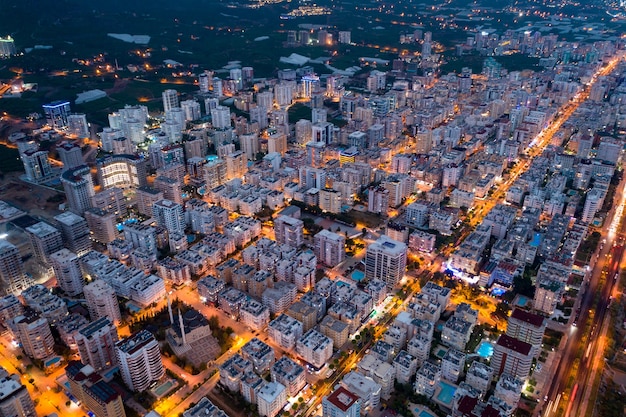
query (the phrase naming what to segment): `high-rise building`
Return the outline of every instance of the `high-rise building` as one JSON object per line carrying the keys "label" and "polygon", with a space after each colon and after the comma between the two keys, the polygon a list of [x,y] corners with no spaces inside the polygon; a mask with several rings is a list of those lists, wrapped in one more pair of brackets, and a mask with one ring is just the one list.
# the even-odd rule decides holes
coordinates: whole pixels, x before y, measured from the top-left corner
{"label": "high-rise building", "polygon": [[179,104],[178,94],[176,90],[172,89],[168,89],[162,92],[162,97],[163,103],[164,113],[168,113],[171,109],[180,107]]}
{"label": "high-rise building", "polygon": [[279,215],[274,222],[274,228],[276,241],[296,248],[300,247],[303,243],[303,224],[302,220],[283,215]]}
{"label": "high-rise building", "polygon": [[79,145],[73,142],[66,141],[57,145],[56,149],[59,156],[63,165],[63,172],[84,165],[81,149]]}
{"label": "high-rise building", "polygon": [[341,386],[340,386],[327,397],[324,397],[322,401],[322,417],[360,417],[360,401],[359,397]]}
{"label": "high-rise building", "polygon": [[91,242],[89,238],[90,234],[89,228],[86,219],[78,215],[68,211],[53,217],[60,226],[63,239],[65,246],[78,256],[80,256],[91,250]]}
{"label": "high-rise building", "polygon": [[96,208],[92,208],[85,211],[84,215],[90,230],[92,240],[100,243],[107,244],[116,239],[118,235],[118,230],[116,226],[117,222],[116,216],[114,213],[110,213],[104,210]]}
{"label": "high-rise building", "polygon": [[127,201],[122,189],[115,187],[102,190],[92,196],[91,200],[94,208],[101,209],[114,214],[117,217],[125,217],[128,210],[127,205]]}
{"label": "high-rise building", "polygon": [[539,354],[541,346],[547,323],[546,319],[540,315],[531,313],[521,309],[515,308],[508,320],[506,333],[507,335],[533,345],[533,355]]}
{"label": "high-rise building", "polygon": [[125,226],[124,231],[124,238],[132,243],[133,247],[137,249],[144,249],[147,253],[156,255],[157,251],[157,242],[156,229],[150,226],[141,224],[130,224]]}
{"label": "high-rise building", "polygon": [[56,130],[65,130],[68,126],[68,117],[70,114],[70,101],[55,101],[48,104],[43,105],[44,114],[48,125],[52,128]]}
{"label": "high-rise building", "polygon": [[[0,373],[0,416],[5,417],[37,417],[35,405],[27,390],[26,386],[22,385],[20,381],[20,376],[16,374],[10,376],[6,370],[2,369]],[[1,37],[0,39],[0,47],[1,45]]]}
{"label": "high-rise building", "polygon": [[87,121],[86,114],[82,113],[73,113],[68,116],[68,128],[67,126],[68,133],[72,134],[80,138],[90,138],[89,125]]}
{"label": "high-rise building", "polygon": [[324,229],[317,233],[314,238],[315,248],[315,254],[318,260],[329,267],[335,267],[345,259],[345,237]]}
{"label": "high-rise building", "polygon": [[386,283],[387,287],[391,290],[402,278],[406,269],[407,249],[406,244],[398,242],[384,235],[367,247],[365,266],[366,278],[369,280],[378,279]]}
{"label": "high-rise building", "polygon": [[587,197],[585,203],[581,220],[584,223],[591,223],[593,220],[596,214],[602,207],[604,200],[604,192],[597,188],[593,188],[587,192]]}
{"label": "high-rise building", "polygon": [[223,129],[231,127],[230,109],[225,106],[218,105],[218,106],[210,111],[211,116],[212,124],[215,129]]}
{"label": "high-rise building", "polygon": [[97,160],[96,165],[99,185],[103,188],[107,188],[116,187],[124,189],[129,188],[135,188],[147,185],[147,181],[146,160],[139,156],[135,155],[112,155]]}
{"label": "high-rise building", "polygon": [[510,336],[503,334],[497,339],[490,365],[494,370],[497,375],[508,374],[524,380],[528,377],[532,363],[533,358],[532,353],[532,345]]}
{"label": "high-rise building", "polygon": [[153,216],[158,225],[166,229],[171,233],[177,232],[179,233],[183,233],[186,225],[182,205],[169,200],[164,199],[156,202],[152,207]]}
{"label": "high-rise building", "polygon": [[49,224],[44,222],[39,222],[32,226],[27,227],[26,231],[29,237],[36,259],[41,263],[45,265],[49,265],[49,255],[63,248],[63,241],[61,232],[57,229]]}
{"label": "high-rise building", "polygon": [[83,287],[84,294],[91,319],[94,321],[104,317],[109,318],[116,326],[121,322],[121,317],[118,300],[114,289],[104,280],[98,279],[90,283]]}
{"label": "high-rise building", "polygon": [[9,57],[12,55],[16,54],[16,50],[14,42],[14,39],[9,35],[5,36],[7,37],[0,37],[0,57]]}
{"label": "high-rise building", "polygon": [[75,337],[76,342],[82,363],[91,366],[98,371],[115,365],[115,345],[118,340],[118,336],[117,329],[111,320],[107,317],[102,317],[94,321],[79,329]]}
{"label": "high-rise building", "polygon": [[73,212],[82,215],[88,208],[92,207],[92,198],[95,194],[92,176],[89,167],[85,165],[80,166],[64,172],[61,177],[61,181],[66,195],[69,209]]}
{"label": "high-rise building", "polygon": [[130,390],[140,392],[145,390],[154,382],[159,380],[164,374],[164,369],[158,343],[152,334],[146,330],[142,330],[116,343],[115,345],[117,362],[124,382]]}
{"label": "high-rise building", "polygon": [[302,83],[302,97],[306,98],[310,98],[313,92],[320,88],[320,78],[317,76],[312,74],[303,76],[301,81]]}
{"label": "high-rise building", "polygon": [[19,153],[24,166],[26,177],[29,181],[37,183],[45,181],[52,178],[54,174],[54,172],[48,158],[48,151],[32,149]]}
{"label": "high-rise building", "polygon": [[71,296],[75,296],[82,293],[84,281],[80,267],[79,260],[76,254],[65,248],[64,248],[50,255],[50,262],[57,280],[59,287],[67,294]]}
{"label": "high-rise building", "polygon": [[184,114],[185,121],[190,121],[197,120],[201,118],[201,110],[200,103],[195,100],[186,100],[180,103],[180,104]]}
{"label": "high-rise building", "polygon": [[234,83],[237,91],[241,90],[243,87],[243,78],[242,69],[238,68],[234,68],[230,69],[230,78]]}
{"label": "high-rise building", "polygon": [[368,191],[368,211],[374,213],[386,215],[389,207],[389,190],[382,186],[376,187],[370,187]]}
{"label": "high-rise building", "polygon": [[96,417],[126,417],[124,406],[121,395],[114,387],[104,380],[102,376],[89,365],[84,365],[77,361],[71,361],[66,368],[66,374],[69,385],[70,392]]}
{"label": "high-rise building", "polygon": [[29,286],[29,282],[23,268],[22,259],[18,248],[6,240],[2,239],[0,242],[0,290],[2,294],[18,294]]}
{"label": "high-rise building", "polygon": [[255,160],[257,155],[260,150],[258,135],[255,133],[246,134],[240,135],[239,140],[240,138],[241,149],[249,160]]}
{"label": "high-rise building", "polygon": [[200,93],[208,93],[210,88],[210,84],[212,80],[207,72],[204,72],[198,75],[198,82]]}
{"label": "high-rise building", "polygon": [[26,355],[34,359],[43,360],[48,358],[54,354],[54,340],[47,320],[31,310],[23,315],[16,317],[13,322],[17,337]]}

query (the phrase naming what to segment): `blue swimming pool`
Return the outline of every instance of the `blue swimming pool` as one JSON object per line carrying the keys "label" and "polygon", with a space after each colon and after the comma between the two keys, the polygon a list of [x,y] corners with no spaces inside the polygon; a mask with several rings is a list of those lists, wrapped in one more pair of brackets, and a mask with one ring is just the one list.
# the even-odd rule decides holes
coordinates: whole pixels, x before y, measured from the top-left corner
{"label": "blue swimming pool", "polygon": [[530,300],[529,301],[528,297],[522,295],[518,295],[516,304],[520,307],[526,307],[528,304]]}
{"label": "blue swimming pool", "polygon": [[354,270],[351,274],[351,278],[356,281],[361,281],[364,279],[365,275],[362,271],[356,270]]}
{"label": "blue swimming pool", "polygon": [[442,403],[448,405],[452,402],[454,395],[456,391],[456,387],[447,383],[443,381],[439,381],[440,388],[441,388],[437,396],[437,400]]}
{"label": "blue swimming pool", "polygon": [[[418,415],[418,417],[437,417],[432,414],[428,412],[425,410],[421,410]],[[420,410],[416,408],[415,411],[417,412]]]}
{"label": "blue swimming pool", "polygon": [[482,358],[490,358],[493,354],[494,349],[493,344],[487,341],[483,340],[478,347],[477,351],[476,351],[478,355]]}

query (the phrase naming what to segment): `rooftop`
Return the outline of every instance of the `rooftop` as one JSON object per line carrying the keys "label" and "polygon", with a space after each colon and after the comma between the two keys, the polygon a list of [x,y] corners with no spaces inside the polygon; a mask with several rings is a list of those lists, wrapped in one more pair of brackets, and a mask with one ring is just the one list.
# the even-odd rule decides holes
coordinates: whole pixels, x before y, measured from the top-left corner
{"label": "rooftop", "polygon": [[328,403],[329,402],[339,409],[345,412],[356,402],[360,399],[357,396],[343,387],[338,387],[327,399]]}
{"label": "rooftop", "polygon": [[524,355],[528,355],[532,349],[532,345],[515,338],[505,335],[507,334],[502,334],[497,341],[497,345],[519,353]]}

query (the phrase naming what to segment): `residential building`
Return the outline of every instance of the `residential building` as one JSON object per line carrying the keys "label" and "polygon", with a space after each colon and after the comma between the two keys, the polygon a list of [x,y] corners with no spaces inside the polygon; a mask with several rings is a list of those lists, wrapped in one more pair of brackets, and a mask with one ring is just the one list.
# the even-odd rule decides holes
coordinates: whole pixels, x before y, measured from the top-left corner
{"label": "residential building", "polygon": [[235,354],[226,360],[219,368],[219,372],[220,384],[234,392],[239,392],[240,388],[240,381],[245,374],[249,372],[253,372],[253,367],[250,361],[246,360],[240,354]]}
{"label": "residential building", "polygon": [[122,378],[129,389],[136,392],[140,392],[145,390],[154,382],[159,380],[165,372],[158,343],[152,334],[146,330],[142,330],[122,340],[117,342],[115,346],[117,362]]}
{"label": "residential building", "polygon": [[3,294],[18,294],[23,290],[29,286],[29,281],[30,281],[24,271],[22,259],[19,249],[7,240],[3,239],[0,242],[0,289]]}
{"label": "residential building", "polygon": [[290,306],[286,313],[287,314],[292,317],[299,321],[303,324],[303,331],[307,332],[314,327],[317,323],[317,310],[313,307],[306,304],[301,301],[297,301]]}
{"label": "residential building", "polygon": [[368,280],[378,279],[386,283],[388,289],[393,289],[397,283],[401,280],[405,272],[407,255],[407,246],[403,243],[395,241],[383,235],[378,240],[367,247],[365,262],[365,275]]}
{"label": "residential building", "polygon": [[441,377],[441,367],[431,362],[425,361],[417,372],[417,374],[414,389],[417,394],[424,395],[430,398],[434,395],[436,387]]}
{"label": "residential building", "polygon": [[78,258],[75,253],[72,252],[65,248],[64,248],[50,255],[50,262],[59,286],[65,293],[71,296],[75,296],[83,292],[83,286],[84,282]]}
{"label": "residential building", "polygon": [[332,355],[333,351],[333,343],[332,339],[313,329],[309,329],[303,336],[299,338],[296,344],[296,351],[299,356],[307,362],[316,368],[321,368],[328,362]]}
{"label": "residential building", "polygon": [[[206,277],[199,280],[197,284],[197,290],[201,301],[205,303],[210,303],[217,304],[220,292],[225,289],[225,283],[224,281],[213,276],[210,275]],[[249,324],[244,321],[248,326]]]}
{"label": "residential building", "polygon": [[464,371],[466,354],[461,351],[457,350],[453,348],[447,350],[442,359],[441,366],[441,377],[451,382],[456,383]]}
{"label": "residential building", "polygon": [[289,397],[295,397],[300,393],[306,384],[306,372],[304,368],[287,356],[283,356],[272,365],[270,371],[272,381],[282,384],[286,389],[286,395]]}
{"label": "residential building", "polygon": [[352,371],[344,376],[340,382],[341,386],[342,387],[360,398],[361,415],[367,415],[375,410],[379,407],[380,403],[381,386],[371,378],[360,374],[356,372]]}
{"label": "residential building", "polygon": [[395,377],[396,372],[393,366],[389,363],[379,358],[377,354],[371,351],[369,354],[365,355],[357,365],[357,372],[370,377],[376,382],[381,385],[381,397],[385,399],[389,398],[394,387]]}
{"label": "residential building", "polygon": [[40,222],[26,228],[34,254],[37,260],[44,265],[48,266],[50,263],[50,255],[55,252],[59,251],[63,246],[63,241],[61,232],[59,230],[45,222]]}
{"label": "residential building", "polygon": [[393,365],[395,370],[395,377],[398,382],[402,384],[408,384],[417,371],[418,363],[418,359],[404,350],[400,350],[396,356],[393,361]]}
{"label": "residential building", "polygon": [[443,327],[441,339],[444,344],[459,350],[464,351],[473,329],[472,323],[468,322],[457,316],[451,316],[446,322]]}
{"label": "residential building", "polygon": [[37,417],[37,413],[35,409],[35,405],[25,385],[21,384],[19,375],[15,374],[9,376],[8,372],[4,368],[0,374],[0,416],[7,417],[11,417],[15,416],[22,417]]}
{"label": "residential building", "polygon": [[152,214],[158,225],[166,229],[170,233],[184,233],[186,225],[182,205],[169,200],[163,199],[153,204],[152,209]]}
{"label": "residential building", "polygon": [[[205,397],[203,397],[199,402],[182,413],[182,417],[228,417],[227,414],[216,406],[209,400]],[[145,417],[149,417],[148,415]]]}
{"label": "residential building", "polygon": [[292,247],[299,248],[303,243],[303,221],[289,216],[280,215],[274,221],[274,227],[276,242],[286,244]]}
{"label": "residential building", "polygon": [[336,389],[328,396],[323,397],[322,404],[322,417],[360,417],[360,411],[361,403],[359,397],[342,386]]}
{"label": "residential building", "polygon": [[117,328],[109,318],[105,316],[90,323],[78,330],[75,339],[82,363],[90,366],[98,371],[112,367],[116,364],[115,345],[118,340]]}
{"label": "residential building", "polygon": [[542,316],[528,312],[519,308],[515,308],[508,319],[506,333],[507,335],[532,345],[533,349],[533,356],[538,355],[541,349],[541,346],[547,323],[546,319]]}
{"label": "residential building", "polygon": [[315,250],[315,254],[320,262],[329,267],[334,267],[341,263],[345,258],[345,237],[336,233],[323,229],[315,235],[314,240]]}
{"label": "residential building", "polygon": [[55,171],[53,170],[48,157],[49,156],[48,151],[33,149],[29,149],[20,153],[20,157],[22,160],[27,180],[34,183],[40,183],[52,179],[55,175]]}
{"label": "residential building", "polygon": [[83,292],[92,322],[104,317],[108,317],[117,327],[121,321],[121,315],[118,300],[115,291],[112,286],[105,281],[101,279],[99,280],[95,280],[83,287]]}
{"label": "residential building", "polygon": [[297,288],[295,284],[283,281],[279,281],[275,283],[273,288],[268,288],[263,292],[262,299],[262,303],[268,307],[271,313],[275,314],[280,313],[288,309],[294,302],[297,292]]}
{"label": "residential building", "polygon": [[31,310],[24,313],[26,314],[13,318],[13,324],[17,338],[23,349],[25,354],[31,358],[39,360],[44,360],[50,357],[54,354],[54,340],[47,320]]}
{"label": "residential building", "polygon": [[303,333],[302,323],[295,319],[285,314],[282,314],[268,324],[268,333],[271,339],[278,345],[282,347],[286,350],[290,350],[294,348],[297,341]]}
{"label": "residential building", "polygon": [[108,244],[117,238],[119,233],[117,227],[117,218],[115,214],[96,208],[86,209],[84,213],[90,232],[90,236],[93,241],[104,244]]}
{"label": "residential building", "polygon": [[524,383],[524,380],[508,374],[502,374],[496,384],[494,395],[495,397],[500,399],[514,409],[517,408],[521,395]]}
{"label": "residential building", "polygon": [[124,405],[120,394],[114,387],[104,380],[102,376],[89,365],[85,365],[77,361],[71,361],[65,369],[69,385],[69,390],[74,397],[86,408],[97,417],[125,417]]}
{"label": "residential building", "polygon": [[479,390],[484,395],[488,391],[492,381],[494,374],[494,370],[489,366],[484,364],[479,361],[473,361],[468,370],[466,374],[465,382],[471,386]]}
{"label": "residential building", "polygon": [[257,403],[259,415],[265,417],[274,417],[279,414],[287,401],[287,395],[285,386],[277,382],[269,382],[262,386],[257,393]]}
{"label": "residential building", "polygon": [[252,339],[242,347],[240,353],[244,359],[248,360],[252,365],[254,370],[257,374],[261,375],[270,370],[276,359],[274,350],[268,345],[256,337]]}
{"label": "residential building", "polygon": [[494,347],[494,352],[491,361],[491,366],[498,375],[505,373],[524,380],[528,377],[532,363],[532,345],[507,335],[503,334],[498,339]]}
{"label": "residential building", "polygon": [[66,195],[68,208],[76,214],[81,215],[88,209],[92,207],[92,199],[95,194],[94,186],[90,168],[86,165],[83,165],[64,171],[60,180]]}
{"label": "residential building", "polygon": [[253,330],[259,331],[265,328],[268,324],[270,320],[270,311],[268,307],[262,304],[262,303],[251,298],[239,308],[240,318],[242,322]]}
{"label": "residential building", "polygon": [[66,247],[77,255],[79,256],[91,250],[90,232],[86,219],[74,213],[68,211],[53,217],[59,224],[63,240]]}
{"label": "residential building", "polygon": [[70,114],[70,102],[58,100],[42,106],[43,108],[47,124],[54,130],[65,130],[68,126],[68,118]]}
{"label": "residential building", "polygon": [[350,328],[349,324],[341,320],[336,319],[329,315],[326,315],[320,323],[320,332],[331,339],[333,341],[333,345],[339,350],[348,340],[350,332],[349,333]]}

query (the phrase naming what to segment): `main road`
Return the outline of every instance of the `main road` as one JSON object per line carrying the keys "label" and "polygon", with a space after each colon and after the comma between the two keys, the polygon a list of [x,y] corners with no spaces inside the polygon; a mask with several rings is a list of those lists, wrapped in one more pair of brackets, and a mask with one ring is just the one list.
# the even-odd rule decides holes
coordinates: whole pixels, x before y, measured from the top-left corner
{"label": "main road", "polygon": [[[584,416],[585,410],[576,410],[579,414],[572,414],[572,408],[579,405],[575,397],[572,402],[572,393],[576,396],[576,391],[566,392],[568,386],[584,391],[592,388],[586,384],[590,364],[598,360],[595,346],[598,340],[598,325],[603,322],[612,289],[613,279],[623,255],[623,238],[620,233],[624,233],[622,220],[624,204],[624,189],[626,185],[626,180],[624,177],[617,188],[616,201],[620,201],[619,205],[614,206],[607,217],[602,232],[604,238],[603,243],[600,247],[588,282],[581,287],[582,297],[564,349],[548,392],[543,401],[536,409],[535,415],[542,413],[543,417],[569,415],[579,415]],[[590,88],[600,76],[605,76],[611,73],[622,59],[621,53],[596,72],[587,87],[579,94],[574,106],[570,105],[566,114],[571,115],[578,106],[588,98]],[[599,297],[596,310],[597,313],[593,315],[589,334],[585,335],[585,325],[589,319],[596,294],[602,280],[606,282]],[[569,380],[570,371],[576,366],[578,370],[574,379],[578,384]],[[587,355],[593,351],[594,356],[583,356],[580,362],[581,350]],[[616,223],[620,228],[616,234]],[[564,405],[560,401],[569,402]],[[581,325],[576,328],[574,324]]]}

